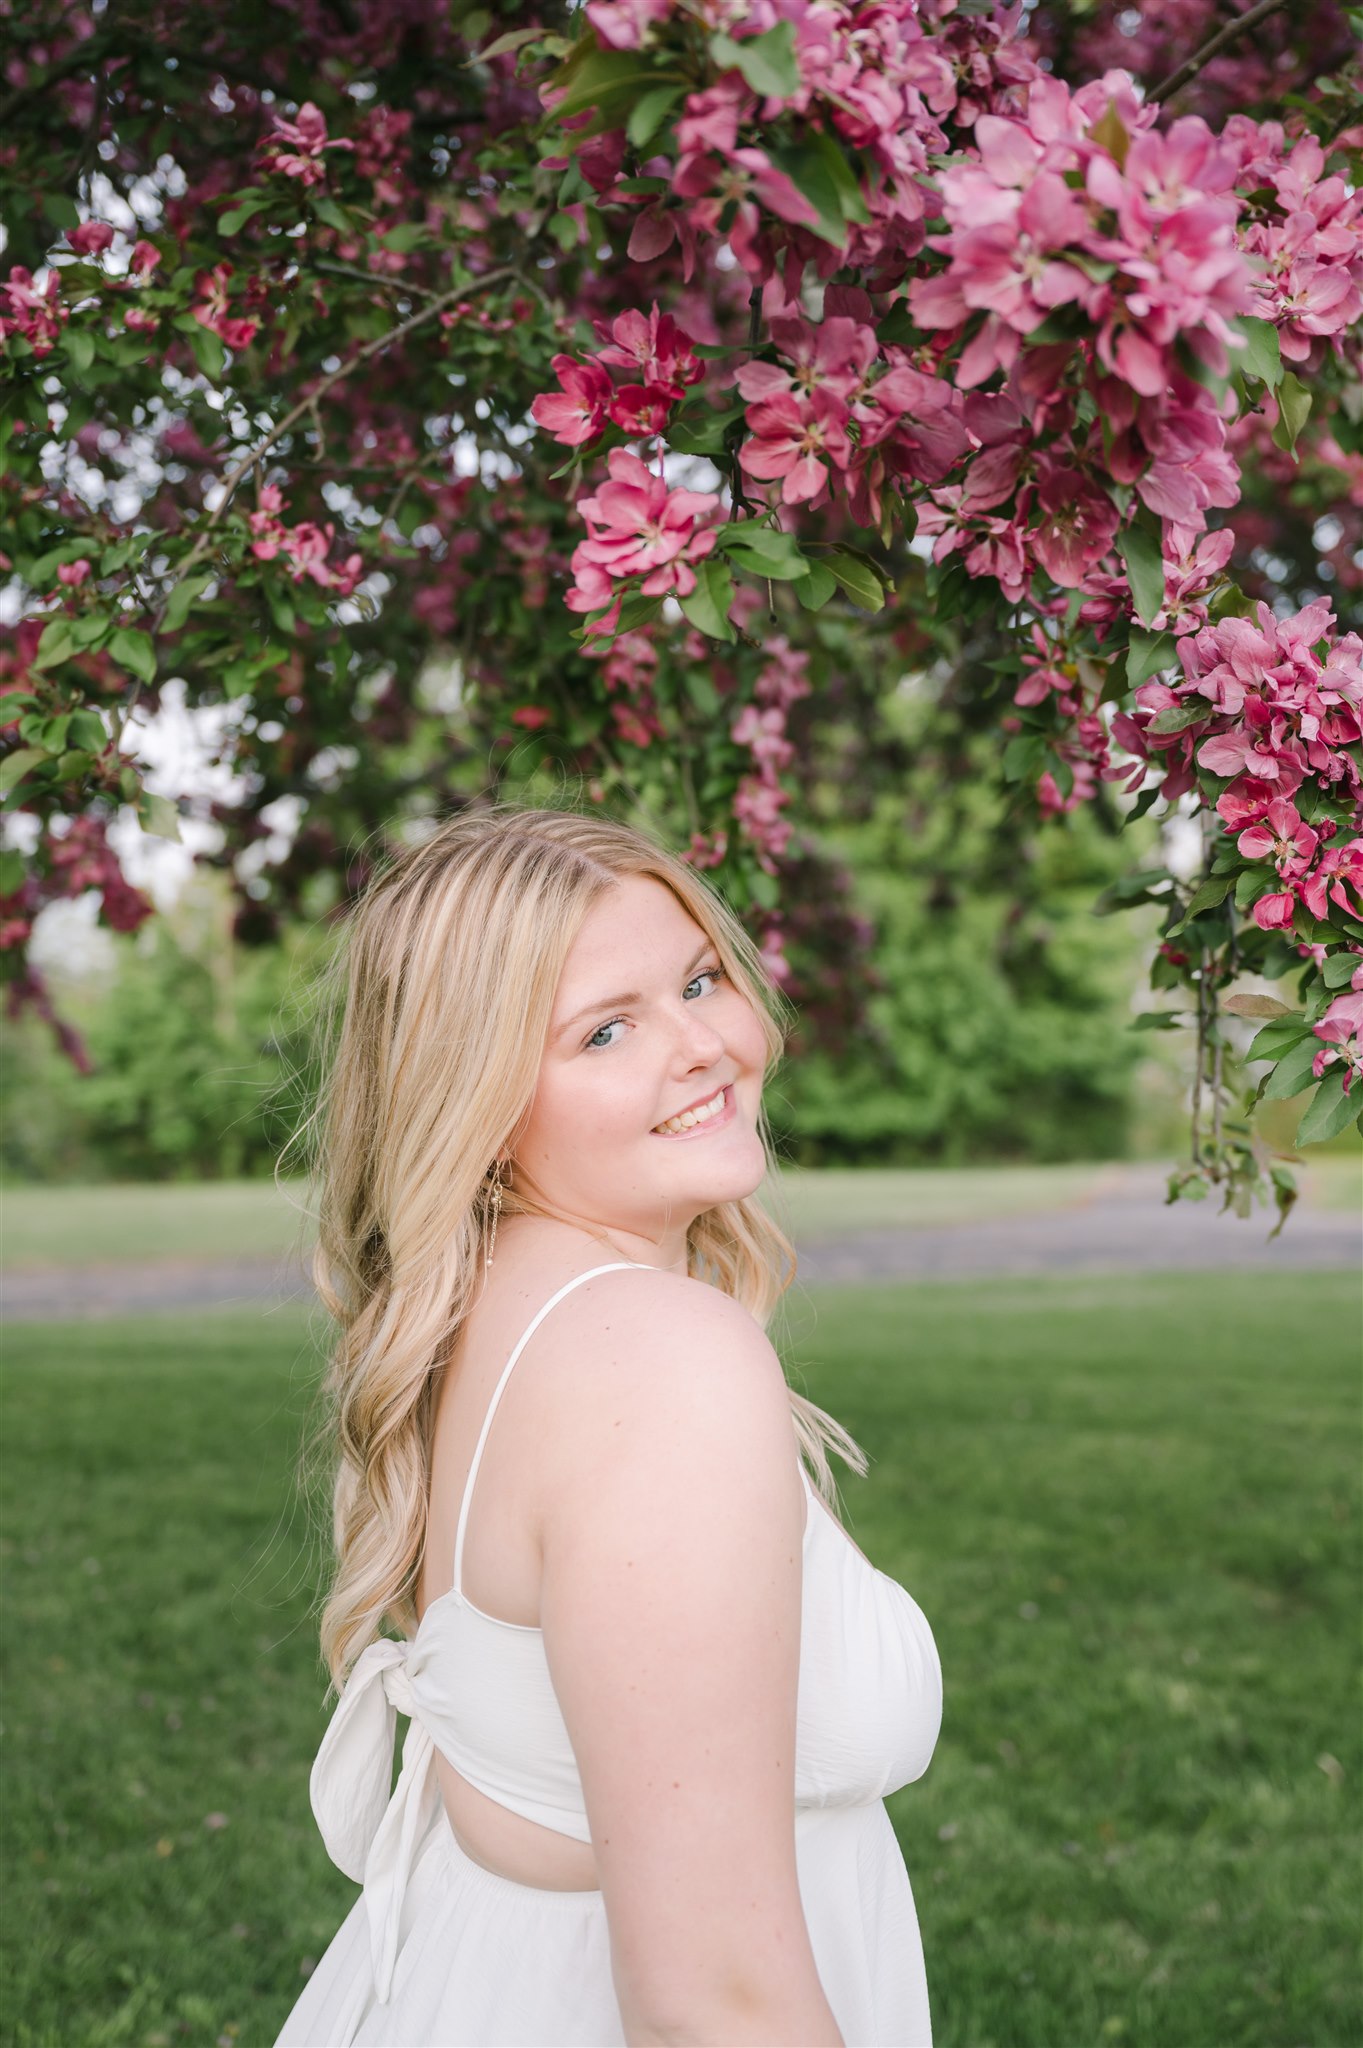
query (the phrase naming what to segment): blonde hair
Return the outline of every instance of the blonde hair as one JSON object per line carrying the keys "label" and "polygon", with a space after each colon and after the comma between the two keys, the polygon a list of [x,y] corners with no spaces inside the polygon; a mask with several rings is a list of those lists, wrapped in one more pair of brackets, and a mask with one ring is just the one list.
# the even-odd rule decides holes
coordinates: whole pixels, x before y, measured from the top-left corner
{"label": "blonde hair", "polygon": [[[622,876],[651,877],[666,886],[711,940],[732,980],[764,1020],[767,1080],[784,1051],[790,1009],[738,919],[701,875],[635,827],[606,817],[497,802],[471,807],[440,825],[422,844],[395,852],[361,895],[327,979],[331,1038],[315,1109],[297,1138],[308,1143],[319,1215],[313,1281],[336,1329],[325,1382],[323,1439],[331,1457],[335,1569],[320,1621],[321,1649],[336,1688],[385,1622],[411,1635],[426,1532],[436,1379],[481,1284],[492,1162],[511,1145],[532,1101],[561,969],[590,907]],[[688,1234],[688,1271],[735,1297],[765,1328],[796,1267],[791,1242],[755,1196],[718,1204],[696,1218]],[[838,1512],[828,1448],[864,1473],[867,1457],[836,1420],[790,1388],[794,1427],[821,1496]],[[505,1190],[502,1209],[546,1213],[528,1194]],[[770,1166],[776,1163],[765,1113],[758,1129]]]}

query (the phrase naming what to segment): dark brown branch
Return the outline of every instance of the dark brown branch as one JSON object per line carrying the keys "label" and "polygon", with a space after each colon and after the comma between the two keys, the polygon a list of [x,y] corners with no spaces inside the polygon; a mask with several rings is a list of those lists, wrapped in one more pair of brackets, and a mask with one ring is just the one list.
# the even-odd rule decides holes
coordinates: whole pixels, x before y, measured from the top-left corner
{"label": "dark brown branch", "polygon": [[1151,103],[1159,103],[1173,96],[1229,44],[1281,8],[1285,0],[1259,0],[1248,12],[1230,21],[1199,50],[1156,87],[1148,96]]}
{"label": "dark brown branch", "polygon": [[[368,361],[449,306],[516,277],[514,269],[509,266],[488,273],[437,296],[386,333],[372,339],[330,373],[292,407],[231,470],[223,481],[221,494],[167,590],[149,629],[153,636],[161,629],[171,595],[204,555],[241,482],[257,468],[275,442],[309,412],[313,413],[320,398]],[[129,699],[113,739],[116,751],[119,746],[140,693],[140,683]]]}

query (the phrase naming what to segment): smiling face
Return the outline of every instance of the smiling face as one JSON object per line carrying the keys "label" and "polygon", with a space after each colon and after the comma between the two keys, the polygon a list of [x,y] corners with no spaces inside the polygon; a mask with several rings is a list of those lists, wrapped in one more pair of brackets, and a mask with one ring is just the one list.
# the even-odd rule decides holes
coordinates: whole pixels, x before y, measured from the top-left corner
{"label": "smiling face", "polygon": [[[533,1105],[515,1143],[510,1181],[567,1220],[612,1233],[631,1257],[684,1270],[686,1231],[704,1209],[753,1193],[764,1177],[767,1161],[756,1129],[767,1048],[762,1017],[722,971],[720,956],[700,926],[666,886],[650,877],[624,876],[593,904],[560,976]],[[658,1127],[699,1103],[718,1112],[678,1132],[660,1132]]]}

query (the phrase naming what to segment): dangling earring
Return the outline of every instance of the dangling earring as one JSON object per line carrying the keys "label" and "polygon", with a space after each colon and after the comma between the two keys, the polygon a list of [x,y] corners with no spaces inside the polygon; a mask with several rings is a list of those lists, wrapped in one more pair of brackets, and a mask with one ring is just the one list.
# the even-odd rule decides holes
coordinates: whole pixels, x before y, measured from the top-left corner
{"label": "dangling earring", "polygon": [[499,1162],[494,1161],[492,1169],[492,1188],[488,1206],[491,1219],[491,1227],[485,1254],[485,1274],[491,1266],[502,1203],[502,1182]]}

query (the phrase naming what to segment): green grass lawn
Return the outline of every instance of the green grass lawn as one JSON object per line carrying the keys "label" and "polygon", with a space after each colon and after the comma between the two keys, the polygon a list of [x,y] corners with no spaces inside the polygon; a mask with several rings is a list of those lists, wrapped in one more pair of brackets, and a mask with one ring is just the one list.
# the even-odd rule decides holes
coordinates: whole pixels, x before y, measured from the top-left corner
{"label": "green grass lawn", "polygon": [[[1359,1991],[1359,1432],[1357,1283],[1347,1274],[1177,1275],[823,1290],[793,1304],[786,1346],[795,1382],[841,1417],[873,1457],[869,1479],[845,1484],[850,1531],[877,1564],[909,1585],[936,1628],[947,1689],[942,1738],[928,1777],[891,1799],[922,1918],[938,2048],[1343,2048],[1363,2039]],[[11,1329],[6,1373],[4,1521],[8,1878],[0,2009],[15,2048],[267,2046],[356,1891],[327,1861],[308,1808],[307,1775],[324,1723],[312,1617],[320,1555],[289,1482],[315,1366],[302,1313],[292,1310]]]}
{"label": "green grass lawn", "polygon": [[[36,1270],[129,1260],[275,1258],[311,1241],[304,1183],[290,1183],[283,1194],[267,1181],[0,1188],[0,1270]],[[780,1174],[777,1198],[788,1226],[799,1237],[834,1236],[868,1228],[906,1228],[968,1222],[1062,1208],[1091,1196],[1116,1170],[1099,1163],[907,1169],[786,1169]],[[1297,1170],[1303,1207],[1358,1211],[1363,1190],[1363,1155],[1350,1132],[1343,1149],[1319,1149]]]}

